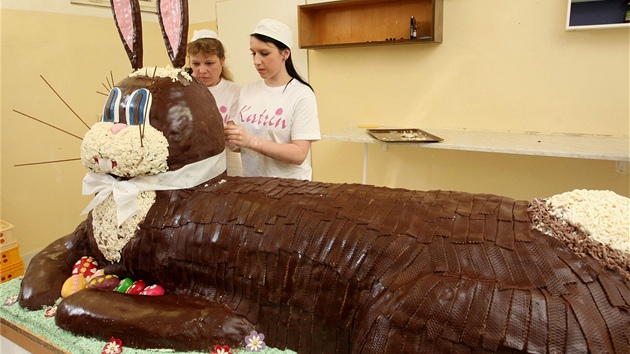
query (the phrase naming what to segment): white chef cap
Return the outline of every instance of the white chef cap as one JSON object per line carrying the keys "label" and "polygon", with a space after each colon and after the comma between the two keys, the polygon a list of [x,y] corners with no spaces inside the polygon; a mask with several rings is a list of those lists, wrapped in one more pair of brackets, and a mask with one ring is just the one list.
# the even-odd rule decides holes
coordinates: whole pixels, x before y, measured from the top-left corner
{"label": "white chef cap", "polygon": [[208,29],[203,29],[201,30],[196,30],[193,32],[193,36],[191,40],[191,42],[196,41],[196,40],[205,38],[218,39],[216,32],[212,30]]}
{"label": "white chef cap", "polygon": [[277,20],[271,19],[262,19],[257,25],[254,30],[252,34],[260,34],[269,37],[278,41],[282,43],[291,49],[293,46],[293,35],[291,29],[285,24]]}

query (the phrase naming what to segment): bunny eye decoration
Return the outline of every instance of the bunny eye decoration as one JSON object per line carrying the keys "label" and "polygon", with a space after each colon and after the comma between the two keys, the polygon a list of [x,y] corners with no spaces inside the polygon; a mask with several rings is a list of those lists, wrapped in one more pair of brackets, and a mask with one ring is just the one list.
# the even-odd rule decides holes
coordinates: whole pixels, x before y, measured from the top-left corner
{"label": "bunny eye decoration", "polygon": [[[157,0],[156,5],[158,12],[158,17],[168,54],[173,67],[178,68],[183,67],[185,63],[188,26],[188,4],[187,0]],[[138,0],[111,0],[111,5],[114,18],[119,33],[133,69],[136,70],[143,67],[143,61],[142,30],[140,10]]]}
{"label": "bunny eye decoration", "polygon": [[[150,91],[144,87],[135,91],[130,94],[126,108],[124,112],[127,119],[126,124],[133,125],[141,125],[148,121],[149,117],[150,109],[152,102],[152,95]],[[103,112],[103,122],[118,123],[120,122],[120,113],[119,108],[122,96],[122,90],[118,87],[114,87],[111,91],[105,104]]]}

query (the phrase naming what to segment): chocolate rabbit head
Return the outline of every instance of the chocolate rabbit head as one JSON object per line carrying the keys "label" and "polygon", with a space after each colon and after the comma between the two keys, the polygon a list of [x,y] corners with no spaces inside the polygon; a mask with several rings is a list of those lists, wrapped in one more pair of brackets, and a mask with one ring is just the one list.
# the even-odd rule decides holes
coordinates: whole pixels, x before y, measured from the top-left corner
{"label": "chocolate rabbit head", "polygon": [[178,170],[185,166],[224,153],[223,125],[213,97],[206,87],[194,79],[182,69],[185,62],[188,21],[187,0],[157,0],[158,16],[167,50],[173,66],[164,68],[143,66],[143,53],[140,8],[137,0],[111,0],[112,10],[119,33],[133,69],[132,73],[113,87],[105,104],[101,122],[95,124],[84,140],[82,146],[82,162],[91,172],[111,175],[121,178],[131,178]]}

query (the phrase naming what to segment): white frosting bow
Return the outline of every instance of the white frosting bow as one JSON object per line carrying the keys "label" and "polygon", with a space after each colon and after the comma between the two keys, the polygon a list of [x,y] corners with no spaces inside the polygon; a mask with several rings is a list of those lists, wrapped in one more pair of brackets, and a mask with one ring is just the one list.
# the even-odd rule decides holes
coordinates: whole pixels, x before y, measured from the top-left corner
{"label": "white frosting bow", "polygon": [[119,180],[108,174],[100,174],[89,171],[82,181],[82,195],[97,194],[80,215],[86,214],[102,202],[112,193],[117,206],[117,216],[118,226],[138,212],[140,208],[137,198],[140,191],[157,190],[170,190],[191,188],[222,174],[226,169],[226,154],[224,149],[222,153],[200,161],[187,165],[177,171],[169,171],[149,176],[140,176],[127,180]]}

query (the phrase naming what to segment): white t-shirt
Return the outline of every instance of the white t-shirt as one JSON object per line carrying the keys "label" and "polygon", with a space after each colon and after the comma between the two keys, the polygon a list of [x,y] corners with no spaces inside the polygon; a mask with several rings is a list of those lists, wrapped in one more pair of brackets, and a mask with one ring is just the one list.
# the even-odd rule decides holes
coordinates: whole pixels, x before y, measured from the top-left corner
{"label": "white t-shirt", "polygon": [[208,88],[213,95],[217,104],[219,110],[223,119],[224,125],[229,119],[234,117],[237,111],[240,88],[236,83],[222,78],[218,84]]}
{"label": "white t-shirt", "polygon": [[[224,124],[226,124],[228,120],[233,120],[238,108],[238,102],[240,91],[240,86],[233,82],[222,78],[218,84],[207,89],[213,94]],[[227,172],[229,176],[242,176],[242,164],[240,154],[226,149],[226,156]]]}
{"label": "white t-shirt", "polygon": [[[315,94],[309,87],[294,79],[287,86],[269,87],[262,81],[256,82],[243,87],[239,100],[239,108],[234,120],[236,124],[241,125],[252,134],[263,139],[279,143],[287,144],[294,140],[306,140],[315,141],[321,138]],[[250,149],[242,148],[241,153],[243,168],[243,176],[258,176],[291,178],[307,180],[312,180],[312,171],[310,157],[310,151],[304,162],[300,165],[291,164],[273,159],[260,154]]]}

